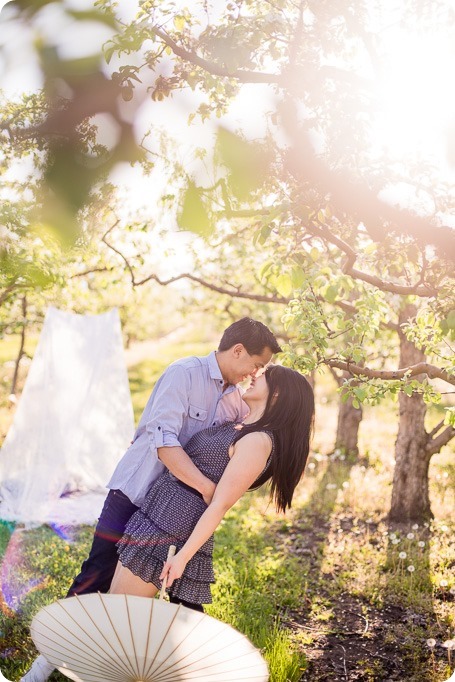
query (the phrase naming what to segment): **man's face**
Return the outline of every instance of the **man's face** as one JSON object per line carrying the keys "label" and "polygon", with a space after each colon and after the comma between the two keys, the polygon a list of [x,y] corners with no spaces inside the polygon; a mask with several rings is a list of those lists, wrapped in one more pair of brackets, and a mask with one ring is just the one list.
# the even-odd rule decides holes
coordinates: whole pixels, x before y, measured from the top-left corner
{"label": "man's face", "polygon": [[266,347],[261,354],[256,354],[250,355],[242,344],[237,344],[231,349],[230,361],[226,371],[226,375],[225,379],[231,384],[236,384],[241,382],[251,376],[255,376],[263,370],[271,360],[273,354],[270,348]]}

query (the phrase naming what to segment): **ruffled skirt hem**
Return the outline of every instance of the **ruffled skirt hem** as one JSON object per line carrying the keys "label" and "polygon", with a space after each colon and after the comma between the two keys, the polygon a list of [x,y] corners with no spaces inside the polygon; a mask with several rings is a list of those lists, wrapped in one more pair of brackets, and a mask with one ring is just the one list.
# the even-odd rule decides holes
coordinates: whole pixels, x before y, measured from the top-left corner
{"label": "ruffled skirt hem", "polygon": [[[134,532],[131,522],[128,526],[128,532],[117,544],[119,559],[122,565],[146,582],[152,583],[160,590],[161,584],[159,577],[167,557],[169,546],[173,544],[177,546],[177,552],[183,545],[187,538],[178,538],[167,533],[147,522],[141,521]],[[172,596],[194,604],[211,603],[212,599],[210,589],[210,584],[215,582],[213,570],[212,552],[206,553],[199,550],[189,561],[182,576],[174,582],[169,591]]]}

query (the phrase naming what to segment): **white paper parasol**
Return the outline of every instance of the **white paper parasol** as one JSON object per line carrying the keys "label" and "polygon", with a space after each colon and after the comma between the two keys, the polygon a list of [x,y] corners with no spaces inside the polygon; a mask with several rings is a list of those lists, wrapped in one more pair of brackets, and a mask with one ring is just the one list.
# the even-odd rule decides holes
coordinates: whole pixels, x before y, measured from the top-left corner
{"label": "white paper parasol", "polygon": [[97,593],[62,599],[42,609],[32,621],[31,634],[37,649],[65,675],[76,682],[104,682],[108,681],[131,682],[170,682],[188,680],[203,682],[233,682],[243,680],[267,681],[269,677],[266,662],[246,637],[231,627],[203,613],[161,600],[135,596]]}

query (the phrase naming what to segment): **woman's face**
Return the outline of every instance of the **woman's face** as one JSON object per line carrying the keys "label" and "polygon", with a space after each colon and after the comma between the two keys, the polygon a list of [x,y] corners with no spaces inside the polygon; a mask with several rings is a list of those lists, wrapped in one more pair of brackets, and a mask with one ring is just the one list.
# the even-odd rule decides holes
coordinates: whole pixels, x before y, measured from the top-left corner
{"label": "woman's face", "polygon": [[251,377],[250,384],[248,388],[245,392],[243,397],[246,402],[261,402],[266,403],[269,393],[269,389],[265,375],[265,372],[264,372],[258,376]]}

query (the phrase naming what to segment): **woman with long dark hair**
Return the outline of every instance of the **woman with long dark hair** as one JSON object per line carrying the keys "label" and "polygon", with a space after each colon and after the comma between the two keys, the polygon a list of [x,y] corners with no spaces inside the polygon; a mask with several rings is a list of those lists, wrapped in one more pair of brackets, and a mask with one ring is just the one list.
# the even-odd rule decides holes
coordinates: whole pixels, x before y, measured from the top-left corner
{"label": "woman with long dark hair", "polygon": [[[253,378],[243,398],[251,410],[242,423],[231,422],[199,432],[187,443],[186,452],[201,471],[218,484],[208,507],[197,492],[179,481],[166,470],[153,485],[142,507],[133,515],[126,528],[125,534],[118,544],[119,560],[110,593],[122,593],[153,597],[165,576],[172,596],[192,604],[211,603],[210,583],[214,581],[212,562],[213,533],[228,510],[246,491],[271,480],[270,494],[278,510],[284,511],[291,506],[294,491],[303,473],[308,455],[314,416],[314,395],[309,383],[298,371],[275,365],[267,368],[261,376]],[[173,558],[166,561],[169,545],[176,545],[178,551]]]}

